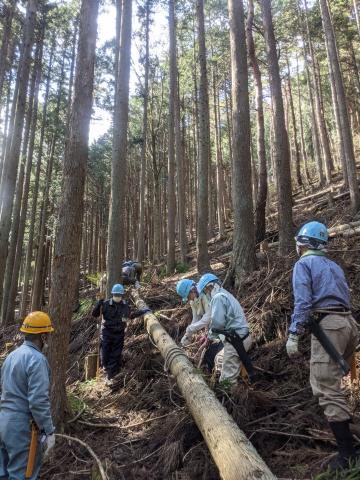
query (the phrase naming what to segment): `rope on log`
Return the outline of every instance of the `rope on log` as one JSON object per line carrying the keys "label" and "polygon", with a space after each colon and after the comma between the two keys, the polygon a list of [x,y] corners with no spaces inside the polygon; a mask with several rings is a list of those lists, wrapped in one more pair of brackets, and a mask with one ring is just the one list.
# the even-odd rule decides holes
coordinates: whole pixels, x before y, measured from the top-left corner
{"label": "rope on log", "polygon": [[[214,393],[208,386],[201,375],[194,367],[183,351],[176,344],[159,322],[155,315],[149,312],[144,317],[145,327],[152,340],[159,350],[165,360],[165,365],[175,378],[194,420],[200,431],[223,480],[277,480],[265,463],[251,443],[216,397]],[[146,304],[140,297],[138,291],[132,290],[132,296],[138,309],[148,308]]]}

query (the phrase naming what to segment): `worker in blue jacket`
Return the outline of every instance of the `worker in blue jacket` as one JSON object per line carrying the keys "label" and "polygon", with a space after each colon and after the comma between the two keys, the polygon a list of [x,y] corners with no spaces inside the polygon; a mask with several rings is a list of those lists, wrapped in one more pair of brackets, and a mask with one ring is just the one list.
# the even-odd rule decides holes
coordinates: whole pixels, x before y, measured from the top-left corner
{"label": "worker in blue jacket", "polygon": [[[299,231],[296,237],[296,247],[300,258],[295,265],[293,275],[294,309],[286,346],[289,357],[294,357],[299,354],[298,345],[300,335],[306,332],[310,318],[317,322],[335,348],[345,359],[349,361],[358,343],[359,337],[357,325],[351,314],[349,288],[343,270],[334,262],[326,256],[325,249],[328,242],[328,232],[326,226],[316,221],[312,221],[304,225]],[[316,337],[311,335],[310,381],[313,393],[323,409],[338,446],[338,454],[330,463],[330,468],[334,470],[346,468],[356,457],[352,435],[350,431],[351,413],[345,394],[341,386],[342,372],[339,365],[327,352]]]}
{"label": "worker in blue jacket", "polygon": [[[9,354],[5,360],[1,370],[0,430],[0,479],[19,480],[29,479],[34,480],[38,478],[43,452],[46,457],[53,448],[55,444],[54,426],[52,420],[49,397],[50,377],[50,369],[44,353],[47,347],[47,336],[54,331],[49,317],[45,312],[32,312],[25,318],[20,331],[25,334],[25,340],[21,346]],[[30,446],[33,438],[35,448],[33,458],[30,452]]]}
{"label": "worker in blue jacket", "polygon": [[101,363],[107,375],[107,385],[112,385],[114,377],[120,372],[122,357],[122,352],[124,343],[126,323],[129,319],[133,319],[150,311],[149,309],[139,310],[132,312],[130,307],[123,297],[125,293],[123,285],[119,284],[115,284],[111,290],[112,297],[107,300],[99,300],[93,310],[92,315],[96,317],[102,316],[100,339],[100,345]]}

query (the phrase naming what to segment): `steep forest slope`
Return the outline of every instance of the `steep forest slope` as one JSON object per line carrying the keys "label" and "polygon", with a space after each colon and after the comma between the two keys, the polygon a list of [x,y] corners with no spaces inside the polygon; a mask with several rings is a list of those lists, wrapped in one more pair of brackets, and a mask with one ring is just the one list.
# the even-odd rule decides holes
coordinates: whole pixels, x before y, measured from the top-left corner
{"label": "steep forest slope", "polygon": [[[84,383],[84,359],[86,354],[97,349],[98,333],[95,320],[90,315],[97,290],[84,281],[80,309],[73,319],[70,348],[71,361],[68,367],[68,386],[72,417],[65,429],[66,434],[80,439],[93,449],[110,479],[219,479],[218,474],[200,434],[192,419],[173,379],[164,368],[163,359],[144,330],[142,319],[135,319],[128,328],[124,354],[124,365],[119,383],[111,390],[105,386],[103,377]],[[296,362],[289,361],[285,351],[286,331],[292,307],[291,273],[296,257],[295,253],[286,258],[279,258],[270,243],[259,256],[257,269],[240,292],[233,292],[241,301],[257,342],[251,353],[256,365],[264,371],[260,382],[253,387],[240,383],[232,392],[219,388],[213,377],[207,377],[207,381],[276,475],[280,478],[302,479],[311,478],[321,472],[321,464],[334,450],[334,443],[321,410],[312,397],[308,381],[309,369],[309,344],[306,338],[302,343],[303,358]],[[195,253],[193,249],[189,271],[163,278],[161,267],[148,266],[140,293],[172,337],[178,342],[190,319],[189,307],[178,302],[174,287],[177,280],[185,276],[196,278]],[[41,478],[48,480],[59,478],[74,479],[101,478],[97,472],[96,464],[84,445],[59,438],[54,457],[43,466]],[[354,234],[350,236],[337,235],[330,243],[329,253],[344,269],[351,285],[353,308],[356,319],[360,319],[360,264],[358,260],[359,244],[358,237]],[[319,218],[331,227],[358,220],[348,213],[346,196],[334,200],[330,205],[325,193],[304,202],[298,201],[297,225],[307,218]],[[212,269],[223,279],[230,259],[231,243],[231,230],[224,239],[214,238],[209,243]],[[359,382],[351,384],[346,378],[350,398],[355,414],[358,409],[360,398]],[[4,342],[18,342],[17,326],[11,326],[0,333]],[[196,365],[199,360],[200,334],[187,351]]]}

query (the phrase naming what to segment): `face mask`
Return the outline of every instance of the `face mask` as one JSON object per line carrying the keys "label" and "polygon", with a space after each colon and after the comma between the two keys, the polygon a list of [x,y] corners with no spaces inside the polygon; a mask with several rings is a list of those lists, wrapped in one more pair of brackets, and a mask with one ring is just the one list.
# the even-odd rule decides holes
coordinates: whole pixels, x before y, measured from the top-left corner
{"label": "face mask", "polygon": [[216,282],[213,286],[213,287],[210,293],[210,297],[212,298],[217,294],[220,289],[220,285],[217,283]]}
{"label": "face mask", "polygon": [[47,337],[45,336],[41,336],[42,342],[43,343],[42,348],[41,350],[43,354],[46,354],[47,353],[49,349],[49,345],[47,341]]}
{"label": "face mask", "polygon": [[115,303],[120,303],[122,300],[122,296],[113,296],[113,299]]}
{"label": "face mask", "polygon": [[301,250],[299,245],[296,245],[296,251],[299,257],[301,254]]}

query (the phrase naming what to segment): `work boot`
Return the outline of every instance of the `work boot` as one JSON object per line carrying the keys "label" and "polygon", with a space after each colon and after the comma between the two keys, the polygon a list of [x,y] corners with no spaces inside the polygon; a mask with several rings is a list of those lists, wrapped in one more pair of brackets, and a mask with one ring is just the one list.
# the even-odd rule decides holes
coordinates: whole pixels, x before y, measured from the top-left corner
{"label": "work boot", "polygon": [[350,419],[345,421],[335,422],[329,422],[329,425],[335,437],[337,443],[338,449],[338,455],[330,461],[329,466],[331,471],[341,470],[349,468],[351,463],[355,463],[358,458],[353,442],[353,437],[350,431],[349,425]]}

